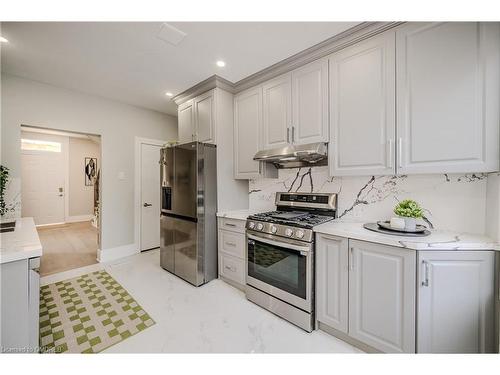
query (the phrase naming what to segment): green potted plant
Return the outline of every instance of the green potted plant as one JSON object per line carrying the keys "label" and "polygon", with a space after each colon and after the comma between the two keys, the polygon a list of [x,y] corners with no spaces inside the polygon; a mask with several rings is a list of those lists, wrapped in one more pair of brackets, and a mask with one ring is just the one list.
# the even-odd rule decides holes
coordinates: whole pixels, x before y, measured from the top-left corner
{"label": "green potted plant", "polygon": [[395,214],[404,219],[405,223],[405,229],[413,232],[416,228],[416,219],[422,218],[423,214],[423,211],[419,204],[413,200],[407,199],[400,202],[395,206],[394,211]]}

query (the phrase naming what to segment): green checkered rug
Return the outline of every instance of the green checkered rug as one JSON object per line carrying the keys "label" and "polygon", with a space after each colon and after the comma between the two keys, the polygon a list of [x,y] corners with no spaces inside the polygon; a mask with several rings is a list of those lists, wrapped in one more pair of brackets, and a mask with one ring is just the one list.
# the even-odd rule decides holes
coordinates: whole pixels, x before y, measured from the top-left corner
{"label": "green checkered rug", "polygon": [[155,324],[151,318],[120,284],[113,279],[106,271],[101,270],[68,280],[40,287],[40,345],[42,353],[97,353]]}

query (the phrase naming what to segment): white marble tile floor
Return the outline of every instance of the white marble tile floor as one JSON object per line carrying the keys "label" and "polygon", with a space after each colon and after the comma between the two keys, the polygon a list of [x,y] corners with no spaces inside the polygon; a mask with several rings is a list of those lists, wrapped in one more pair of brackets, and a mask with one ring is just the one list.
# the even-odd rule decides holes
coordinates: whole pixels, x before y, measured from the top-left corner
{"label": "white marble tile floor", "polygon": [[98,264],[52,275],[42,278],[42,285],[70,278],[103,268],[122,285],[155,320],[156,324],[142,332],[121,342],[105,351],[119,353],[245,353],[257,352],[268,353],[360,353],[358,349],[321,331],[308,333],[252,303],[246,300],[245,294],[220,280],[215,280],[201,287],[197,288],[162,269],[159,265],[159,250],[154,250],[108,263]]}

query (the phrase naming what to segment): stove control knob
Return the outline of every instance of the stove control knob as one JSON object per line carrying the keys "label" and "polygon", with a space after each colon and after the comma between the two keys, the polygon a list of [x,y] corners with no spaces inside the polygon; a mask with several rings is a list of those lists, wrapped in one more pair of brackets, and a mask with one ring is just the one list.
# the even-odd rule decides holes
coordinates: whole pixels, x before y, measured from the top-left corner
{"label": "stove control knob", "polygon": [[297,230],[295,234],[296,237],[300,239],[304,237],[304,232],[301,230]]}
{"label": "stove control knob", "polygon": [[263,228],[263,224],[262,223],[258,223],[256,229],[257,227],[257,230],[261,231]]}
{"label": "stove control knob", "polygon": [[271,225],[270,231],[271,229],[271,233],[275,234],[277,231],[277,227],[273,225],[272,227]]}
{"label": "stove control knob", "polygon": [[293,230],[289,228],[288,227],[285,231],[285,235],[289,237],[291,237],[293,234]]}
{"label": "stove control knob", "polygon": [[254,229],[255,225],[255,223],[250,221],[248,224],[249,229]]}

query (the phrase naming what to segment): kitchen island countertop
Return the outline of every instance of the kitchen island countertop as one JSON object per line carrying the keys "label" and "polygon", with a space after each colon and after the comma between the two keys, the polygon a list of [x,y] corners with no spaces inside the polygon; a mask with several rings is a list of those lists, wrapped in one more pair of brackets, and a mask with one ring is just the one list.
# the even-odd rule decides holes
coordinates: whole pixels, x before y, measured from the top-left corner
{"label": "kitchen island countertop", "polygon": [[14,232],[5,232],[0,234],[0,264],[36,257],[40,257],[42,254],[42,247],[33,218],[29,217],[16,219],[16,226]]}

